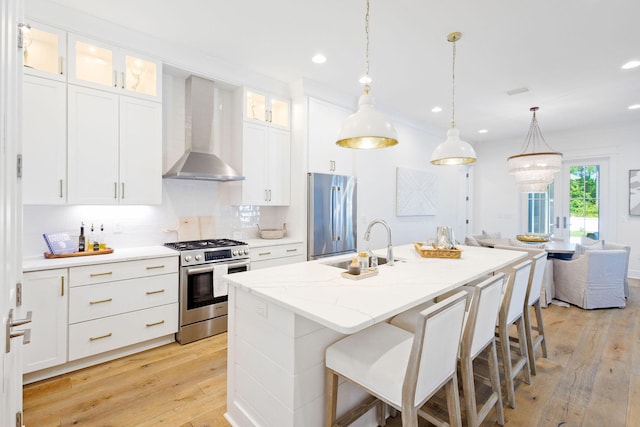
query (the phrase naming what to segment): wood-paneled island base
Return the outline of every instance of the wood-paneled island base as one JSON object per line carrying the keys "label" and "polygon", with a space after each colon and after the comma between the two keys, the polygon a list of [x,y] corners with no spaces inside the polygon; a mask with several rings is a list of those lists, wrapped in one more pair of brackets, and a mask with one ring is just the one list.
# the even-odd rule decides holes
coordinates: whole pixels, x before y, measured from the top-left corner
{"label": "wood-paneled island base", "polygon": [[[386,320],[401,312],[505,266],[526,256],[524,252],[464,246],[461,259],[421,258],[411,244],[394,248],[398,260],[394,266],[381,265],[377,276],[354,282],[341,276],[342,269],[324,264],[352,257],[342,256],[225,276],[229,283],[228,372],[226,419],[234,426],[324,427],[324,356],[326,347],[344,336]],[[347,408],[358,403],[364,395],[347,383],[340,385],[338,416]],[[377,426],[374,415],[370,413],[358,420],[354,426]],[[381,257],[384,251],[376,252]]]}

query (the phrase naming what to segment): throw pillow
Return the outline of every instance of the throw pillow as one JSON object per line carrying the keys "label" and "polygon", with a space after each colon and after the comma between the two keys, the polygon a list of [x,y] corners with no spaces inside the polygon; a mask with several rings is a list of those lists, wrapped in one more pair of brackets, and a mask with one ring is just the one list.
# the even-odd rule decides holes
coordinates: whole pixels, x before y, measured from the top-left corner
{"label": "throw pillow", "polygon": [[594,245],[586,246],[581,244],[577,244],[576,243],[575,248],[573,255],[571,259],[573,260],[578,258],[584,254],[585,252],[595,250],[599,250],[603,249],[598,245]]}
{"label": "throw pillow", "polygon": [[584,246],[598,246],[598,249],[604,249],[604,240],[596,240],[585,236],[581,236],[581,239],[580,244]]}
{"label": "throw pillow", "polygon": [[501,232],[488,232],[484,230],[482,230],[482,235],[483,239],[501,239]]}
{"label": "throw pillow", "polygon": [[465,240],[464,244],[468,246],[481,246],[477,240],[477,239],[472,236],[467,236],[466,238],[465,236]]}

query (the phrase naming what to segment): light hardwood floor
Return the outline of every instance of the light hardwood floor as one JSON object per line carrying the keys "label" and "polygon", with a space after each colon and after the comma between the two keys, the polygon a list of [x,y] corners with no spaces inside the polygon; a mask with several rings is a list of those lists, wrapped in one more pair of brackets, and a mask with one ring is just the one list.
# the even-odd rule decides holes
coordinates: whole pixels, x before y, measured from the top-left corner
{"label": "light hardwood floor", "polygon": [[[223,417],[226,405],[226,333],[183,346],[176,343],[29,385],[24,387],[24,422],[27,427],[70,426],[163,426],[200,427],[229,426]],[[551,306],[543,311],[549,343],[549,359],[538,358],[538,375],[532,378],[532,385],[518,383],[516,394],[517,409],[505,408],[507,426],[640,426],[640,285],[635,281],[631,285],[631,296],[625,309],[584,310],[574,307]],[[400,416],[386,424],[391,427],[400,426]]]}

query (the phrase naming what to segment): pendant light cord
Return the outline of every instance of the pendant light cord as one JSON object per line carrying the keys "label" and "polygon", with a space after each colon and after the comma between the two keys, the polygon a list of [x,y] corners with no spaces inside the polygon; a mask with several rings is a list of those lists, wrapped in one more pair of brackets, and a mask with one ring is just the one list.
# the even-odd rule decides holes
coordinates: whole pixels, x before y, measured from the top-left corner
{"label": "pendant light cord", "polygon": [[369,73],[369,26],[370,8],[370,4],[369,0],[367,0],[366,3],[365,26],[365,34],[366,38],[365,51],[365,75],[368,81],[365,83],[364,88],[365,93],[369,93],[370,89],[369,80],[370,82]]}
{"label": "pendant light cord", "polygon": [[454,39],[453,44],[453,49],[452,72],[452,114],[451,127],[455,129],[455,70],[456,48],[456,42]]}

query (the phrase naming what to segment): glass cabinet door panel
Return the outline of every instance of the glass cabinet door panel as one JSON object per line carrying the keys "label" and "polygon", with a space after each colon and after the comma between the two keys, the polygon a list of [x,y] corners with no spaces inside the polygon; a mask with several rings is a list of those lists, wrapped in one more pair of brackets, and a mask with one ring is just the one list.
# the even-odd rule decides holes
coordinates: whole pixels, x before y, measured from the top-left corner
{"label": "glass cabinet door panel", "polygon": [[276,99],[272,99],[271,106],[271,115],[270,119],[271,123],[280,126],[285,127],[289,127],[289,102]]}
{"label": "glass cabinet door panel", "polygon": [[246,100],[246,117],[252,119],[263,121],[267,120],[266,119],[266,96],[264,95],[249,91],[247,91]]}
{"label": "glass cabinet door panel", "polygon": [[138,93],[141,93],[153,96],[157,96],[157,63],[136,57],[126,55],[125,60],[126,75],[125,84],[126,90]]}
{"label": "glass cabinet door panel", "polygon": [[60,43],[62,43],[58,34],[53,33],[41,30],[33,27],[24,37],[24,47],[23,52],[24,66],[49,73],[55,74],[62,73],[61,65],[62,58],[59,54]]}
{"label": "glass cabinet door panel", "polygon": [[116,84],[116,76],[114,76],[113,51],[76,40],[74,47],[75,51],[75,77],[78,79],[106,86],[112,86]]}

